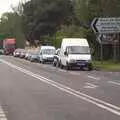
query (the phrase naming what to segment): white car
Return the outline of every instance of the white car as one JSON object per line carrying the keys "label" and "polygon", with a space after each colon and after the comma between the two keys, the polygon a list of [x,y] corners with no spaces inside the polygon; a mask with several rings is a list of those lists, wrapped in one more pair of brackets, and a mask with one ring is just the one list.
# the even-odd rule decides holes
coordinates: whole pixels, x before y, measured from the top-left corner
{"label": "white car", "polygon": [[19,57],[22,49],[16,49],[13,53],[14,58],[15,57]]}

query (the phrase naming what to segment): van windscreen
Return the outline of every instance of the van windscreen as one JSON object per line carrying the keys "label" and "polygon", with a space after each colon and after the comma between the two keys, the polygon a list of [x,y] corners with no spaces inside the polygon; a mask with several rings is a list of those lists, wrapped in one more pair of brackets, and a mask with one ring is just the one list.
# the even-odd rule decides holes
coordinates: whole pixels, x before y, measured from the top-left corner
{"label": "van windscreen", "polygon": [[50,55],[54,55],[55,54],[55,50],[53,49],[46,49],[42,51],[43,54]]}
{"label": "van windscreen", "polygon": [[87,46],[69,46],[68,48],[67,46],[68,53],[71,54],[90,54],[90,48]]}

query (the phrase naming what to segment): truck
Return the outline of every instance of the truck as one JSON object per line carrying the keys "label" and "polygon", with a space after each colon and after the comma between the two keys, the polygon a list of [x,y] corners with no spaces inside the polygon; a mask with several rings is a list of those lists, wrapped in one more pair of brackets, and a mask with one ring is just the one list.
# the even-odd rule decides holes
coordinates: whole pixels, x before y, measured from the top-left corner
{"label": "truck", "polygon": [[70,68],[77,66],[75,67],[80,67],[81,69],[88,68],[88,70],[92,70],[92,59],[89,46],[87,39],[83,38],[64,38],[62,41],[61,47],[59,60],[60,62],[60,67],[62,68],[64,66],[68,69],[72,69]]}
{"label": "truck", "polygon": [[4,39],[3,42],[3,46],[4,54],[7,55],[13,54],[14,50],[15,52],[16,46],[16,39],[14,38],[6,38],[8,39]]}

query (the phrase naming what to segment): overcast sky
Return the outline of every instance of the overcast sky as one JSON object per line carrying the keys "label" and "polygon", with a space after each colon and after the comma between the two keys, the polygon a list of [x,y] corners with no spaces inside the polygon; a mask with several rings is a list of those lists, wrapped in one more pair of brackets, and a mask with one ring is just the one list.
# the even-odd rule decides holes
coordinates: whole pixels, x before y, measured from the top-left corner
{"label": "overcast sky", "polygon": [[11,11],[11,5],[15,6],[16,5],[20,2],[18,1],[22,1],[20,0],[0,0],[0,15],[1,17],[2,13],[6,12]]}

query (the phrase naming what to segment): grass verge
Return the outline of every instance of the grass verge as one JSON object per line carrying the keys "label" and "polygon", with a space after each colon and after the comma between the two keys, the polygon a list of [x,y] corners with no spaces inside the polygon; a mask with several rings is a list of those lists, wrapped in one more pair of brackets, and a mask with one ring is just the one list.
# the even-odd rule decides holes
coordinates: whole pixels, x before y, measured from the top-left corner
{"label": "grass verge", "polygon": [[100,70],[109,71],[119,71],[120,73],[120,62],[115,63],[111,61],[102,61],[104,62],[97,61],[93,61],[93,65],[96,70]]}

